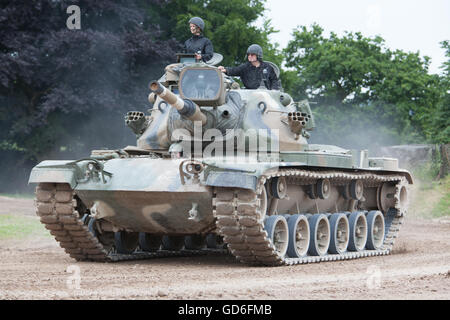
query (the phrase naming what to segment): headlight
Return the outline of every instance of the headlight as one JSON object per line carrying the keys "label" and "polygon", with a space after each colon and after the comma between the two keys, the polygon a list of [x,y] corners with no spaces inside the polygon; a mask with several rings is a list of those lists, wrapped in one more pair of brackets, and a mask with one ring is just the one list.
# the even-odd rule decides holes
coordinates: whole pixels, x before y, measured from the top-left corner
{"label": "headlight", "polygon": [[192,68],[184,68],[180,75],[179,88],[181,98],[191,100],[200,106],[216,106],[224,104],[225,90],[224,92],[223,78],[222,73],[217,68],[208,68],[194,67]]}

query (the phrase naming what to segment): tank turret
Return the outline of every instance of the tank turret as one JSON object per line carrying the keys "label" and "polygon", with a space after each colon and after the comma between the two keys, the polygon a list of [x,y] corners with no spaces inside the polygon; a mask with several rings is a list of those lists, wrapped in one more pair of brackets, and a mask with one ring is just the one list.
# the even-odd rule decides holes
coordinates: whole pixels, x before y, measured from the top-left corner
{"label": "tank turret", "polygon": [[[185,133],[182,140],[189,140],[194,134],[196,120],[200,123],[195,140],[203,140],[205,149],[213,134],[215,140],[228,141],[235,138],[243,140],[236,143],[233,149],[243,151],[256,151],[260,149],[259,145],[251,144],[249,140],[254,138],[265,142],[276,150],[299,151],[307,144],[308,131],[314,128],[313,115],[306,100],[301,103],[295,103],[288,93],[277,90],[269,90],[265,89],[251,90],[241,89],[233,79],[223,74],[218,68],[202,62],[190,62],[166,68],[166,75],[157,80],[152,80],[149,86],[150,90],[149,101],[153,106],[151,113],[151,121],[146,121],[148,125],[138,140],[138,147],[146,150],[158,152],[171,149],[171,145],[180,141],[180,135],[174,133],[181,128]],[[298,115],[293,121],[292,114]]]}

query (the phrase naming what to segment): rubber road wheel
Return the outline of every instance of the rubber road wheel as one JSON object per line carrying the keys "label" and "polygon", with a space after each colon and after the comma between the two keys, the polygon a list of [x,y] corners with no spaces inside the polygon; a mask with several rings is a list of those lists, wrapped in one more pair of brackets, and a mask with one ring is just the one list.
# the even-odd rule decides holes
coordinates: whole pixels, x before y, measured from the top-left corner
{"label": "rubber road wheel", "polygon": [[304,257],[307,253],[309,248],[310,238],[310,230],[308,220],[306,216],[301,214],[295,214],[287,218],[288,224],[289,236],[287,253],[289,257],[293,258],[297,258]]}
{"label": "rubber road wheel", "polygon": [[330,242],[330,225],[328,220],[325,214],[316,214],[309,217],[310,233],[310,243],[308,253],[314,256],[321,256],[326,254],[328,250]]}
{"label": "rubber road wheel", "polygon": [[165,250],[174,251],[178,251],[182,249],[184,245],[184,236],[169,236],[165,235],[162,239],[162,249]]}
{"label": "rubber road wheel", "polygon": [[349,223],[346,215],[342,213],[333,214],[329,217],[331,236],[330,243],[329,252],[333,254],[341,254],[345,252],[347,248],[349,241]]}
{"label": "rubber road wheel", "polygon": [[273,244],[277,253],[281,256],[285,256],[288,246],[288,227],[287,222],[285,217],[281,215],[274,215],[270,216],[266,219],[264,228],[267,232],[269,237]]}
{"label": "rubber road wheel", "polygon": [[133,253],[136,249],[139,243],[139,233],[135,232],[118,231],[120,232],[114,232],[114,242],[117,252],[123,254],[129,254]]}
{"label": "rubber road wheel", "polygon": [[353,212],[349,214],[349,218],[350,232],[348,250],[351,251],[360,251],[364,249],[366,244],[367,238],[367,220],[364,212]]}
{"label": "rubber road wheel", "polygon": [[151,252],[159,250],[159,249],[161,245],[162,236],[154,235],[147,233],[143,232],[139,232],[139,244],[140,248],[144,251]]}
{"label": "rubber road wheel", "polygon": [[366,248],[370,250],[377,250],[381,248],[383,244],[385,232],[385,223],[383,214],[379,211],[370,211],[367,215],[367,226],[368,232]]}
{"label": "rubber road wheel", "polygon": [[207,248],[216,249],[220,249],[224,248],[223,238],[217,234],[211,233],[206,236],[206,240]]}
{"label": "rubber road wheel", "polygon": [[191,235],[185,236],[184,240],[185,248],[189,250],[199,250],[205,247],[206,244],[205,237],[201,235],[193,234],[195,235]]}

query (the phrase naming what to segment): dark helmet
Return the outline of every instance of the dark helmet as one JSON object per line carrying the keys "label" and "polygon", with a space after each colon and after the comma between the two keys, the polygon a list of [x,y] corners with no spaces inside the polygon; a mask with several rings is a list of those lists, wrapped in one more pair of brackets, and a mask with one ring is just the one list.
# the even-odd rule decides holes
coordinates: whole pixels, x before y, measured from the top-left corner
{"label": "dark helmet", "polygon": [[199,17],[194,17],[190,19],[189,22],[190,23],[197,25],[203,32],[204,29],[204,25],[205,27],[204,21]]}
{"label": "dark helmet", "polygon": [[262,60],[263,56],[263,51],[261,47],[257,44],[253,44],[249,46],[247,50],[247,55],[250,54],[256,54],[258,59],[258,60]]}

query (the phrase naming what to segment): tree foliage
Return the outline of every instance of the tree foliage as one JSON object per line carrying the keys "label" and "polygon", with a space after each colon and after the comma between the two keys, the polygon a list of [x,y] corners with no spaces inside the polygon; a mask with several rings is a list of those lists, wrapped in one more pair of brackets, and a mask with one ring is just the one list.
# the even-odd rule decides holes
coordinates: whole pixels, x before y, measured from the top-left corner
{"label": "tree foliage", "polygon": [[249,45],[256,43],[262,46],[267,59],[272,60],[277,63],[281,63],[282,58],[275,48],[269,41],[268,35],[276,31],[270,26],[270,22],[268,19],[262,28],[257,27],[255,23],[258,19],[264,16],[264,9],[265,0],[173,0],[162,6],[162,10],[153,10],[152,18],[162,26],[163,30],[163,36],[167,39],[174,38],[182,43],[191,36],[189,28],[189,23],[190,18],[197,16],[201,17],[205,23],[204,35],[212,41],[214,47],[214,51],[223,55],[224,59],[222,64],[228,66],[239,64],[246,60],[246,51]]}
{"label": "tree foliage", "polygon": [[436,117],[437,108],[442,94],[442,84],[439,76],[429,74],[428,70],[430,62],[429,57],[421,57],[418,53],[404,52],[400,50],[389,50],[380,36],[369,38],[359,33],[346,32],[342,37],[332,32],[328,38],[323,35],[323,29],[315,23],[310,29],[304,26],[295,30],[292,39],[284,51],[286,58],[286,66],[292,69],[291,74],[295,74],[297,78],[292,78],[288,88],[297,99],[308,98],[317,103],[318,125],[329,116],[330,106],[335,106],[334,125],[329,122],[324,129],[331,134],[325,138],[331,143],[338,127],[359,127],[359,124],[368,122],[376,125],[379,141],[385,143],[388,137],[393,137],[392,142],[397,143],[423,142],[433,140],[432,127]]}
{"label": "tree foliage", "polygon": [[[15,144],[27,150],[27,156],[38,159],[65,141],[67,148],[75,149],[82,144],[93,148],[96,134],[103,137],[110,146],[121,145],[109,138],[117,137],[108,121],[129,109],[142,108],[146,100],[146,86],[152,74],[156,77],[162,72],[162,61],[167,60],[173,56],[176,43],[172,41],[160,41],[157,34],[147,31],[155,28],[144,15],[145,11],[141,1],[60,1],[39,0],[35,1],[15,1],[0,5],[0,90],[2,107],[0,117],[2,146]],[[81,9],[81,30],[69,30],[66,26],[66,7],[76,3]],[[90,131],[91,138],[86,141],[77,140],[78,136],[84,136],[83,130],[95,118],[99,120],[97,132]]]}
{"label": "tree foliage", "polygon": [[431,124],[429,134],[431,141],[435,143],[446,144],[450,143],[450,41],[447,40],[440,43],[444,51],[445,49],[447,60],[442,66],[443,72],[441,79],[441,93],[440,100],[438,104],[434,115],[431,119]]}
{"label": "tree foliage", "polygon": [[[77,0],[66,1],[37,0],[33,1],[17,0],[0,3],[0,149],[4,162],[2,168],[7,175],[12,172],[10,167],[34,164],[42,159],[79,157],[93,149],[102,147],[117,148],[134,142],[134,136],[123,124],[123,114],[128,110],[143,110],[147,107],[148,81],[161,75],[165,63],[173,57],[177,43],[173,40],[160,40],[157,26],[144,14],[149,8],[148,2],[140,1]],[[66,10],[73,3],[81,8],[81,30],[69,30],[65,24],[69,16]],[[158,5],[161,1],[154,0],[152,5]],[[3,182],[9,180],[0,173]],[[8,188],[8,182],[3,187]]]}

